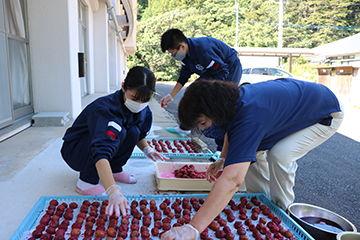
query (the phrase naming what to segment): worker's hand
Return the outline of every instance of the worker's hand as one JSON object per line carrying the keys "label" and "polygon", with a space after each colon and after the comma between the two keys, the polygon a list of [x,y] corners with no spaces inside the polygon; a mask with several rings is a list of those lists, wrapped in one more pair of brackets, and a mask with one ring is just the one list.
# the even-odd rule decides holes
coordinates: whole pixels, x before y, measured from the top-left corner
{"label": "worker's hand", "polygon": [[185,224],[184,226],[176,227],[173,228],[163,234],[162,233],[161,240],[197,240],[199,237],[199,231],[189,224]]}
{"label": "worker's hand", "polygon": [[223,168],[225,159],[223,158],[218,158],[218,160],[211,164],[206,172],[206,176],[207,180],[211,183],[212,181],[216,181],[217,177],[216,177],[219,171]]}
{"label": "worker's hand", "polygon": [[143,151],[146,157],[154,161],[159,160],[163,160],[161,161],[168,160],[169,160],[169,158],[165,156],[160,153],[159,154],[156,150],[149,146],[148,146],[144,148]]}
{"label": "worker's hand", "polygon": [[173,97],[169,94],[167,94],[167,95],[163,97],[160,101],[160,106],[163,107],[167,107],[170,102],[173,101]]}
{"label": "worker's hand", "polygon": [[121,193],[121,187],[115,184],[111,186],[106,190],[106,193],[109,198],[109,203],[105,210],[105,213],[110,216],[111,216],[114,212],[117,217],[119,217],[121,213],[124,217],[127,213],[127,212],[130,208],[128,204],[127,199]]}

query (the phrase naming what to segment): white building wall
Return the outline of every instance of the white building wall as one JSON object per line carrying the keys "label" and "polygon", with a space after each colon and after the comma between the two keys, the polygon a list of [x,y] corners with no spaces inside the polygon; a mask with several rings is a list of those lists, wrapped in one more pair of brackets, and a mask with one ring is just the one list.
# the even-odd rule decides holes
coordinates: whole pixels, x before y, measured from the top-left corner
{"label": "white building wall", "polygon": [[[100,93],[108,93],[112,90],[119,89],[127,73],[126,63],[127,57],[119,39],[113,29],[109,28],[109,16],[106,1],[102,0],[26,0],[29,37],[29,50],[30,78],[34,113],[49,112],[69,112],[68,118],[75,119],[82,110],[81,85],[78,73],[79,32],[78,5],[79,1],[87,7],[85,26],[86,26],[86,43],[85,48],[87,64],[86,68],[87,86],[87,94]],[[127,15],[129,22],[130,30],[125,42],[125,48],[128,54],[135,54],[136,42],[136,0],[129,0],[125,2],[121,0],[111,0],[117,15]],[[14,120],[18,119],[15,115]]]}
{"label": "white building wall", "polygon": [[117,49],[117,59],[120,59],[119,63],[117,65],[118,69],[117,74],[117,87],[121,87],[121,85],[126,76],[127,72],[126,60],[127,58],[121,48],[120,45],[119,41],[117,41],[118,46],[120,46]]}
{"label": "white building wall", "polygon": [[40,3],[37,1],[28,1],[29,32],[31,73],[33,95],[34,109],[35,113],[42,112],[70,112],[70,117],[76,116],[81,110],[80,85],[78,77],[77,58],[78,46],[77,1],[71,0],[47,0]]}
{"label": "white building wall", "polygon": [[118,71],[117,64],[117,48],[116,44],[117,44],[115,31],[110,28],[109,29],[108,41],[109,45],[109,55],[108,53],[109,61],[109,77],[110,85],[112,86],[116,86],[117,84],[117,69]]}
{"label": "white building wall", "polygon": [[108,52],[109,54],[108,39],[108,21],[107,6],[103,1],[99,1],[99,10],[93,14],[94,18],[93,20],[94,24],[93,30],[94,58],[94,72],[95,92],[102,93],[107,93],[110,91],[109,72],[109,59]]}
{"label": "white building wall", "polygon": [[87,57],[87,67],[86,72],[87,70],[88,86],[88,93],[91,94],[95,93],[94,72],[94,37],[93,39],[94,33],[94,11],[89,3],[87,1],[87,37],[86,35],[87,41],[87,46],[86,51],[88,56]]}
{"label": "white building wall", "polygon": [[[78,21],[78,0],[47,0],[45,1],[28,1],[30,56],[33,98],[35,113],[42,112],[69,112],[70,119],[75,119],[82,109],[81,100],[80,81],[78,77],[78,63],[77,54],[79,50]],[[86,73],[88,80],[88,93],[110,93],[110,86],[119,89],[126,74],[126,58],[114,29],[109,28],[109,18],[105,1],[98,1],[95,9],[91,8],[96,0],[83,0],[87,7],[86,40],[87,66]]]}
{"label": "white building wall", "polygon": [[126,57],[121,47],[121,45],[114,31],[110,32],[109,33],[109,71],[110,85],[112,88],[119,89],[126,75]]}
{"label": "white building wall", "polygon": [[[127,67],[126,65],[127,61],[127,57],[124,52],[122,46],[121,48],[121,43],[119,37],[116,37],[116,45],[117,47],[115,52],[117,61],[116,66],[117,70],[116,75],[116,82],[112,85],[115,87],[120,89],[121,85],[125,78],[127,73]],[[115,7],[117,15],[121,15],[125,14],[122,8],[121,1],[119,0],[114,0],[112,1]],[[135,40],[129,40],[131,43],[136,42],[136,33],[135,35]],[[136,29],[135,26],[134,29]]]}

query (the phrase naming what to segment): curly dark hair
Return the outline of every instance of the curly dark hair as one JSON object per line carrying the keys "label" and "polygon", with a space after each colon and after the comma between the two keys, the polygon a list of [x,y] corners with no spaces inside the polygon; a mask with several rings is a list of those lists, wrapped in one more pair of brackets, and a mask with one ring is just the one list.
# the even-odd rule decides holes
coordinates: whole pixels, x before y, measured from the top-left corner
{"label": "curly dark hair", "polygon": [[218,80],[211,80],[199,79],[190,85],[186,90],[178,106],[178,114],[180,122],[187,128],[192,130],[197,128],[197,121],[201,114],[203,114],[219,124],[227,124],[235,115],[237,101],[239,97],[239,88],[237,84],[230,82]]}

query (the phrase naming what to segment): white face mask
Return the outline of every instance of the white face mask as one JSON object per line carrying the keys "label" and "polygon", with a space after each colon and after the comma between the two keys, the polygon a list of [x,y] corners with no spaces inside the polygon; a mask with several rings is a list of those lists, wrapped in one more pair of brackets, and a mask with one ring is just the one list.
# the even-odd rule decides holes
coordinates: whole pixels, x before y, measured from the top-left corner
{"label": "white face mask", "polygon": [[139,103],[129,99],[125,96],[126,100],[125,102],[125,106],[133,113],[138,113],[148,106],[148,102],[144,103]]}

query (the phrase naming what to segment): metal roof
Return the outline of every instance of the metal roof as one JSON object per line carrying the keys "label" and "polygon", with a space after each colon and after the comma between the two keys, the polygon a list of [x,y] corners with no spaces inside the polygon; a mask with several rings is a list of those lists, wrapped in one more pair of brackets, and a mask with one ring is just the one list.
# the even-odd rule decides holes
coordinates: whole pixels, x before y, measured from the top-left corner
{"label": "metal roof", "polygon": [[314,51],[314,55],[330,56],[347,55],[351,55],[360,53],[360,33],[355,35],[342,39],[326,44],[323,45],[312,49]]}
{"label": "metal roof", "polygon": [[233,47],[238,52],[240,56],[259,56],[282,57],[289,57],[290,55],[293,57],[297,57],[301,55],[316,56],[330,56],[347,55],[360,54],[360,33],[359,33],[352,36],[342,39],[317,47],[311,49],[307,48],[278,48],[256,47]]}
{"label": "metal roof", "polygon": [[294,57],[298,57],[301,55],[313,55],[314,53],[315,52],[311,49],[305,48],[276,48],[256,47],[234,47],[235,51],[236,49],[238,53],[241,56],[255,56],[276,57],[287,57],[291,56]]}

